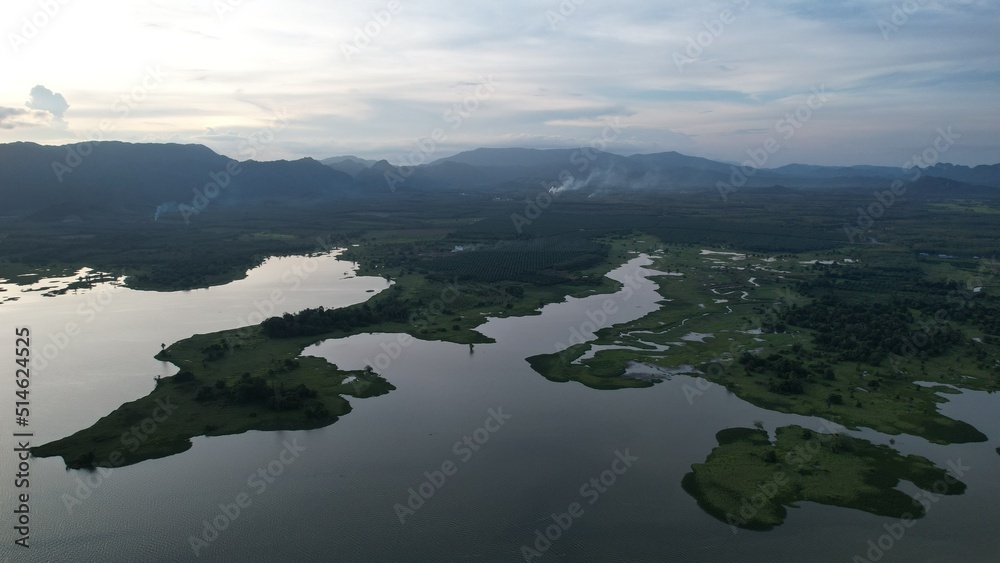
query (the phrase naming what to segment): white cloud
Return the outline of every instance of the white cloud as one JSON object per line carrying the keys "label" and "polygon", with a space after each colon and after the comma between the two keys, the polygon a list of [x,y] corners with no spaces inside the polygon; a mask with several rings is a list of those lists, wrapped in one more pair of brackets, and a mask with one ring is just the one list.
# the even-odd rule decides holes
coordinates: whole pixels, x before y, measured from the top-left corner
{"label": "white cloud", "polygon": [[36,127],[48,125],[52,119],[52,115],[48,112],[18,108],[0,107],[0,129],[4,129],[8,130],[27,127]]}
{"label": "white cloud", "polygon": [[[183,142],[207,142],[216,150],[231,151],[232,141],[204,136],[207,129],[239,137],[262,127],[273,108],[284,108],[298,117],[268,146],[275,156],[329,156],[330,152],[392,157],[445,123],[441,114],[468,95],[483,75],[494,75],[498,90],[441,145],[441,151],[510,144],[513,140],[561,146],[598,135],[604,115],[627,116],[634,138],[620,150],[674,150],[736,161],[764,135],[814,86],[825,84],[833,99],[774,160],[793,159],[824,164],[893,164],[921,135],[949,125],[965,133],[964,140],[995,138],[1000,112],[1000,60],[996,56],[995,24],[1000,5],[988,0],[932,0],[885,38],[877,22],[892,15],[897,0],[847,0],[843,2],[714,0],[703,2],[672,0],[627,0],[581,3],[552,30],[545,12],[559,9],[559,0],[511,0],[501,3],[464,3],[453,0],[401,1],[402,10],[385,21],[386,0],[326,4],[299,0],[253,0],[220,17],[209,0],[141,2],[110,0],[73,6],[59,20],[60,27],[35,39],[32,48],[9,60],[10,53],[0,53],[5,72],[0,98],[9,105],[35,83],[55,84],[72,102],[73,131],[96,131],[104,119],[115,123],[107,138],[126,140],[168,137]],[[710,29],[727,8],[737,14],[681,73],[670,56]],[[51,139],[54,128],[9,125],[41,122],[38,115],[6,115],[0,141]],[[147,67],[161,65],[168,70],[164,81],[138,98],[124,117],[114,110],[116,102],[142,86]],[[50,113],[55,124],[67,113],[66,98],[41,86],[28,107]],[[983,163],[990,142],[955,146],[948,156],[963,165]],[[341,50],[366,29],[377,31],[349,62]],[[0,4],[0,21],[17,21],[21,15],[14,2]]]}
{"label": "white cloud", "polygon": [[62,119],[69,105],[62,94],[54,93],[43,85],[37,85],[30,91],[30,97],[26,105],[29,108],[50,113],[57,119]]}

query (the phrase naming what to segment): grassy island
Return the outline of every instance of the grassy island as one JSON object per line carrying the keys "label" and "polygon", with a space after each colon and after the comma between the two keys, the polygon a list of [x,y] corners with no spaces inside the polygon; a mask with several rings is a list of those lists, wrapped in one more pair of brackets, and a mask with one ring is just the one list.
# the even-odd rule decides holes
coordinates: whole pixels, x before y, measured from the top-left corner
{"label": "grassy island", "polygon": [[118,467],[175,454],[190,449],[192,437],[235,434],[253,430],[294,430],[324,427],[352,410],[345,396],[361,398],[386,394],[395,387],[371,371],[343,371],[320,358],[298,356],[309,342],[305,339],[272,340],[262,336],[259,328],[240,332],[238,344],[227,344],[227,338],[236,337],[236,331],[194,336],[174,344],[159,354],[158,358],[175,363],[181,370],[176,376],[159,379],[154,390],[145,397],[125,404],[90,427],[65,438],[34,448],[33,453],[37,457],[63,456],[68,468]]}
{"label": "grassy island", "polygon": [[795,503],[805,501],[860,510],[882,516],[912,520],[926,514],[919,495],[914,498],[894,488],[901,480],[910,481],[921,489],[935,495],[952,495],[964,493],[966,486],[954,476],[922,457],[912,455],[904,457],[888,446],[876,446],[864,440],[838,435],[819,434],[798,426],[788,426],[776,429],[776,440],[771,442],[766,431],[743,428],[730,428],[717,433],[718,445],[703,464],[695,464],[682,481],[683,489],[697,499],[700,508],[737,529],[767,530],[781,524],[787,515],[787,507],[795,507]]}
{"label": "grassy island", "polygon": [[[181,370],[174,376],[160,379],[150,395],[125,404],[89,428],[31,450],[38,457],[62,456],[69,468],[116,467],[183,452],[191,446],[191,437],[228,435],[253,430],[298,430],[327,426],[351,410],[346,397],[364,398],[387,393],[395,388],[373,371],[344,371],[320,358],[300,356],[305,348],[323,340],[365,333],[406,333],[417,338],[471,344],[491,341],[474,330],[486,317],[537,314],[537,307],[572,296],[613,289],[617,284],[603,275],[626,258],[620,247],[587,242],[559,241],[552,245],[516,244],[498,247],[490,258],[508,259],[507,268],[519,274],[506,282],[503,273],[472,279],[462,275],[463,270],[480,271],[478,263],[442,251],[436,254],[446,275],[427,275],[401,268],[390,270],[395,285],[366,302],[341,309],[314,308],[265,320],[257,326],[193,336],[167,347],[156,358],[173,363]],[[388,232],[380,244],[353,250],[353,257],[366,256],[369,266],[361,271],[373,274],[370,263],[380,264],[388,250],[414,241]],[[583,260],[574,252],[582,248],[592,253]]]}

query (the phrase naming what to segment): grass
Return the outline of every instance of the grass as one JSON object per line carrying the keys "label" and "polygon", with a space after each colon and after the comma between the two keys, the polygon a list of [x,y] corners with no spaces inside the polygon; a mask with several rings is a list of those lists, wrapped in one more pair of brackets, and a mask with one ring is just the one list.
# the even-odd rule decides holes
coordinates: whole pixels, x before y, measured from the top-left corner
{"label": "grass", "polygon": [[[176,377],[163,378],[149,395],[123,405],[91,426],[72,435],[33,449],[32,454],[39,457],[62,456],[69,468],[109,467],[123,466],[179,453],[191,447],[191,437],[229,435],[254,430],[297,430],[327,426],[352,410],[345,396],[367,397],[385,394],[395,388],[373,372],[343,371],[320,358],[299,356],[303,348],[313,342],[307,339],[271,340],[261,335],[257,328],[239,338],[239,347],[234,346],[219,359],[210,360],[203,350],[227,338],[236,337],[236,331],[194,336],[176,343],[157,356],[194,375],[194,381],[183,382]],[[223,381],[231,390],[245,374],[267,379],[270,385],[291,389],[301,384],[317,392],[312,409],[275,409],[272,403],[236,404],[223,400],[206,401],[195,398],[200,388]],[[309,416],[310,411],[323,414]]]}
{"label": "grass", "polygon": [[[598,344],[615,344],[625,349],[605,350],[578,364],[571,363],[588,349],[590,344],[574,346],[563,352],[527,358],[532,368],[557,383],[573,381],[601,390],[648,387],[654,382],[624,376],[627,364],[636,361],[671,368],[683,365],[700,366],[707,377],[755,405],[783,412],[823,417],[852,428],[864,426],[890,434],[911,433],[939,443],[982,441],[987,437],[968,424],[942,416],[936,409],[948,387],[920,387],[911,382],[924,379],[970,388],[992,388],[996,378],[988,371],[971,376],[976,367],[958,351],[949,356],[907,364],[902,374],[886,377],[873,366],[833,361],[812,345],[809,330],[759,334],[751,332],[803,299],[790,290],[795,282],[815,275],[814,268],[800,262],[837,256],[836,250],[822,255],[750,255],[744,260],[702,255],[699,247],[650,244],[650,236],[605,239],[611,248],[606,262],[577,274],[587,283],[536,287],[522,283],[523,295],[516,297],[504,289],[512,284],[446,283],[402,266],[377,269],[395,281],[393,288],[373,298],[373,302],[393,294],[421,306],[408,323],[383,323],[298,339],[266,339],[255,328],[221,359],[208,361],[203,350],[214,343],[230,340],[237,331],[195,336],[172,345],[161,357],[196,376],[197,383],[173,383],[168,379],[145,398],[124,405],[88,429],[36,449],[36,455],[62,455],[70,467],[109,462],[111,452],[120,451],[125,464],[184,451],[193,436],[233,434],[253,429],[300,429],[328,425],[351,408],[343,396],[359,395],[357,386],[342,384],[351,375],[378,388],[388,386],[373,374],[343,372],[317,358],[298,358],[304,348],[316,342],[361,333],[408,333],[417,338],[462,343],[489,342],[474,329],[488,316],[519,316],[536,314],[544,304],[563,300],[567,295],[583,296],[616,291],[621,286],[603,275],[634,255],[632,247],[650,251],[666,248],[651,268],[684,275],[655,277],[661,296],[672,301],[639,320],[598,330]],[[303,413],[195,400],[199,388],[221,380],[230,388],[243,373],[265,377],[273,384],[291,388],[301,384],[316,390],[329,416],[307,419]],[[792,396],[771,391],[767,374],[745,374],[735,360],[745,349],[780,354],[815,371],[829,365],[836,375],[832,381],[810,376],[802,394]],[[124,448],[120,437],[153,413],[158,400],[176,403],[182,414],[164,421],[140,446]],[[393,244],[413,244],[412,233],[386,231],[382,236]],[[364,260],[380,247],[364,244],[353,249],[353,258]],[[686,341],[682,337],[691,332],[713,334],[702,342]],[[878,376],[883,384],[876,392],[865,388],[866,380]],[[833,392],[845,398],[843,404],[831,404],[828,399]],[[285,360],[298,360],[298,368],[285,370]],[[659,353],[652,346],[669,346]]]}
{"label": "grass", "polygon": [[[903,359],[897,370],[886,361],[880,367],[842,360],[813,346],[811,330],[790,327],[781,333],[752,334],[764,324],[778,320],[783,312],[809,300],[793,290],[798,282],[812,279],[819,270],[801,263],[817,259],[844,259],[836,251],[822,254],[749,255],[746,260],[734,261],[725,256],[702,256],[698,247],[671,246],[652,268],[684,273],[683,277],[655,276],[662,297],[672,300],[643,318],[597,331],[598,341],[573,347],[563,352],[528,358],[534,370],[554,382],[575,381],[599,390],[649,386],[649,382],[623,377],[629,362],[640,362],[667,368],[689,365],[699,367],[707,379],[726,387],[741,398],[760,407],[788,413],[823,417],[851,428],[868,427],[891,435],[913,434],[938,443],[983,442],[987,437],[971,425],[941,415],[938,410],[945,387],[925,387],[914,385],[915,380],[945,383],[967,389],[994,390],[1000,386],[992,364],[997,352],[989,347],[994,359],[985,361],[974,358],[987,348],[968,339],[962,346],[940,357]],[[748,373],[735,360],[746,350],[762,356],[777,354],[811,371],[800,395],[772,391],[773,377],[766,373]],[[902,259],[899,253],[876,248],[871,255],[858,249],[849,255],[863,263]],[[602,350],[592,358],[575,363],[593,344],[620,346],[625,349]],[[684,341],[683,336],[692,332],[714,335],[703,342]],[[866,385],[875,378],[882,384],[876,391]],[[843,404],[831,404],[830,395],[841,395]],[[835,375],[831,381],[821,376],[828,367]],[[669,346],[666,351],[657,351],[649,345]],[[978,333],[966,327],[970,336]],[[879,298],[869,293],[867,299]]]}
{"label": "grass", "polygon": [[[193,436],[233,434],[250,430],[299,429],[326,426],[351,410],[347,399],[388,393],[393,387],[373,373],[342,371],[319,358],[300,358],[304,346],[361,332],[407,333],[421,339],[469,343],[488,341],[474,329],[488,316],[525,316],[566,297],[616,292],[621,286],[604,275],[639,252],[667,251],[652,268],[684,274],[654,278],[664,299],[672,300],[644,318],[600,330],[596,344],[621,346],[574,365],[590,344],[527,359],[533,368],[551,381],[576,382],[601,390],[651,386],[653,382],[623,376],[630,361],[666,367],[698,366],[707,378],[757,406],[783,412],[819,416],[852,428],[864,426],[889,434],[913,434],[938,443],[981,441],[987,438],[970,425],[942,416],[937,410],[949,386],[920,387],[914,381],[929,381],[969,389],[998,390],[997,349],[980,329],[963,325],[967,343],[939,357],[907,359],[896,370],[841,359],[815,347],[811,331],[794,327],[778,332],[751,333],[806,299],[796,289],[822,272],[805,261],[854,259],[877,267],[918,266],[926,279],[944,281],[986,277],[984,294],[997,297],[996,277],[971,260],[997,254],[995,206],[978,202],[925,203],[910,197],[897,203],[865,236],[877,237],[879,245],[847,246],[839,225],[854,220],[853,208],[871,203],[870,191],[844,189],[781,194],[743,190],[733,201],[721,206],[715,190],[677,194],[624,194],[594,202],[563,199],[523,233],[514,234],[509,214],[524,211],[519,197],[493,203],[489,194],[465,198],[427,194],[308,207],[275,206],[216,208],[187,225],[98,212],[79,223],[21,221],[4,223],[3,243],[11,252],[0,260],[0,276],[21,283],[16,274],[45,270],[71,273],[83,266],[126,274],[133,289],[176,290],[220,284],[238,279],[268,256],[307,253],[336,246],[349,248],[344,257],[361,263],[360,275],[381,275],[396,282],[391,292],[416,305],[418,315],[408,323],[386,323],[299,339],[266,339],[254,328],[221,356],[211,360],[203,350],[237,335],[232,330],[175,342],[162,357],[194,375],[194,382],[165,378],[148,396],[121,406],[89,428],[33,450],[36,456],[62,455],[69,467],[119,466],[185,451]],[[944,473],[924,460],[852,438],[805,437],[800,428],[779,428],[775,444],[761,431],[734,428],[719,433],[719,447],[684,479],[684,486],[707,512],[743,528],[766,529],[782,523],[789,505],[805,500],[888,515],[921,514],[921,509],[893,487],[903,478],[932,489]],[[607,244],[610,248],[606,262],[565,276],[566,284],[539,286],[513,281],[485,284],[449,281],[425,267],[456,247],[571,233]],[[301,384],[316,391],[323,408],[278,410],[267,404],[244,405],[195,398],[203,387],[239,385],[244,372],[289,389]],[[783,357],[810,371],[800,395],[772,392],[770,373],[746,373],[737,360],[744,351]],[[888,275],[881,290],[860,292],[852,302],[885,301],[901,293]],[[739,511],[770,483],[775,493],[745,518]],[[701,248],[751,253],[743,260],[701,255]],[[815,444],[821,447],[806,461],[786,455]],[[712,334],[702,343],[682,339],[689,332]],[[662,239],[630,230],[653,226]],[[961,493],[962,484],[949,484],[948,493]],[[831,394],[841,395],[844,404],[830,403]],[[866,385],[874,378],[882,383],[876,391]],[[534,182],[523,195],[535,196]],[[818,376],[827,368],[833,379]]]}
{"label": "grass", "polygon": [[970,212],[995,215],[1000,214],[1000,209],[985,204],[981,202],[950,202],[948,203],[930,204],[929,207],[950,211],[961,212]]}
{"label": "grass", "polygon": [[[620,252],[584,274],[602,281],[577,287],[564,284],[544,287],[526,287],[522,298],[516,298],[491,284],[441,283],[419,274],[388,270],[395,282],[393,288],[373,298],[370,304],[391,294],[422,305],[408,323],[384,322],[354,329],[298,338],[266,338],[258,327],[194,336],[173,344],[156,356],[194,375],[194,381],[182,382],[176,377],[164,378],[148,396],[125,404],[89,428],[31,450],[36,457],[62,456],[69,468],[122,466],[179,453],[191,447],[191,437],[238,434],[250,430],[297,430],[327,426],[351,410],[344,396],[365,397],[388,393],[393,386],[373,372],[343,371],[319,358],[299,356],[303,349],[319,341],[362,333],[408,333],[417,338],[462,343],[482,343],[491,341],[473,329],[483,323],[484,317],[538,314],[536,310],[544,304],[564,299],[567,294],[585,295],[595,291],[616,289],[617,284],[602,275],[616,265],[610,261],[621,256]],[[205,386],[213,388],[220,380],[228,390],[238,384],[243,375],[266,378],[270,385],[291,389],[301,384],[317,392],[317,401],[323,405],[324,416],[307,416],[304,409],[278,410],[266,405],[239,405],[223,400],[197,400],[198,391]],[[151,417],[163,418],[163,404],[177,408],[166,420],[156,421]],[[225,351],[220,358],[205,352],[215,345]]]}
{"label": "grass", "polygon": [[924,507],[908,495],[895,488],[901,480],[907,480],[923,490],[946,495],[962,494],[967,486],[925,458],[913,455],[904,456],[887,446],[878,446],[861,439],[837,435],[818,434],[798,426],[787,426],[776,429],[776,440],[772,443],[765,431],[745,428],[730,428],[717,433],[718,444],[703,464],[695,464],[682,481],[683,487],[707,513],[735,527],[753,530],[768,530],[784,522],[788,508],[804,501],[860,510],[885,517],[915,519],[925,515]]}

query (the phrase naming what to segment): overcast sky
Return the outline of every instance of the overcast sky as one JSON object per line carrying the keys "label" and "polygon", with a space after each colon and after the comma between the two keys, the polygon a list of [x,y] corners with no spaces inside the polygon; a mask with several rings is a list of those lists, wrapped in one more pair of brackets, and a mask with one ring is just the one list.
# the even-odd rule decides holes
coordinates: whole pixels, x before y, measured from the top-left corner
{"label": "overcast sky", "polygon": [[624,154],[675,151],[728,161],[742,161],[773,138],[778,145],[767,167],[791,163],[900,165],[932,144],[940,127],[958,138],[942,160],[967,165],[1000,162],[1000,3],[995,0],[732,0],[708,1],[634,0],[373,1],[225,0],[5,0],[0,7],[0,142],[23,141],[57,144],[99,138],[138,142],[200,143],[236,158],[252,143],[260,160],[352,154],[398,162],[418,156],[430,160],[479,146],[574,147],[605,137],[610,151]]}

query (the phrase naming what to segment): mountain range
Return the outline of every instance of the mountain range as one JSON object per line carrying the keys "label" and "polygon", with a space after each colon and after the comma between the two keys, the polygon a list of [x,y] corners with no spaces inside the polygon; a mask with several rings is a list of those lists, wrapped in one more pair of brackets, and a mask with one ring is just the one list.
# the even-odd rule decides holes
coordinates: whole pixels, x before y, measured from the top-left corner
{"label": "mountain range", "polygon": [[305,204],[349,198],[378,198],[394,192],[456,192],[494,197],[538,192],[543,189],[578,192],[589,197],[629,190],[677,190],[717,189],[721,185],[743,188],[785,187],[796,188],[847,188],[886,189],[896,180],[919,183],[923,194],[945,189],[950,197],[966,193],[971,197],[997,197],[1000,193],[1000,164],[969,167],[942,163],[919,171],[877,166],[821,166],[794,164],[771,169],[752,168],[671,152],[625,156],[589,149],[478,148],[409,168],[347,155],[318,161],[314,159],[238,162],[200,145],[94,142],[60,146],[45,146],[32,143],[0,144],[0,191],[6,216],[17,215],[57,221],[92,210],[141,213],[157,218],[164,213],[201,212],[211,206],[256,203]]}

